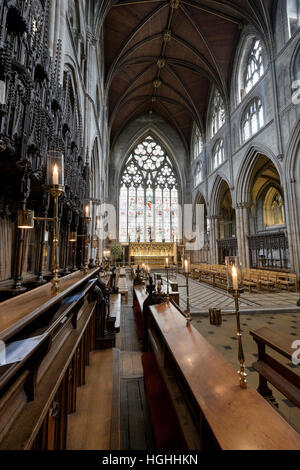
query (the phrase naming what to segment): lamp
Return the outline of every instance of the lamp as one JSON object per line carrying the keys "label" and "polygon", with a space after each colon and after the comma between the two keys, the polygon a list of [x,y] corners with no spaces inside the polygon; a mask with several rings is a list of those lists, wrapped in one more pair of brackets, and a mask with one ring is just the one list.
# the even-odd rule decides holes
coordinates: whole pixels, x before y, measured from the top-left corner
{"label": "lamp", "polygon": [[70,232],[69,241],[70,242],[76,243],[77,241],[77,233],[75,232]]}
{"label": "lamp", "polygon": [[73,244],[72,245],[72,251],[73,249],[72,256],[72,265],[73,263],[72,271],[73,271],[77,270],[76,265],[76,250],[77,236],[77,232],[73,232],[75,231],[71,232],[70,231],[69,239],[69,243]]}
{"label": "lamp", "polygon": [[18,213],[18,228],[21,229],[33,229],[34,227],[34,211],[30,210],[27,210],[23,209],[25,210],[19,210]]}
{"label": "lamp", "polygon": [[18,210],[18,229],[34,229],[34,220],[43,221],[48,221],[53,223],[53,236],[52,259],[52,267],[53,277],[51,281],[53,293],[57,293],[59,289],[58,264],[58,238],[59,228],[58,205],[58,198],[65,192],[64,181],[64,156],[62,152],[56,151],[48,151],[47,156],[47,161],[46,184],[42,187],[45,191],[50,193],[53,198],[53,218],[44,218],[34,217],[34,211],[24,209]]}
{"label": "lamp", "polygon": [[238,257],[231,256],[226,258],[227,276],[227,287],[228,291],[233,297],[235,301],[235,310],[237,326],[238,350],[238,358],[240,365],[240,369],[238,373],[240,377],[240,388],[247,388],[247,375],[245,371],[244,361],[244,355],[242,341],[242,335],[240,323],[240,318],[239,299],[243,291],[243,281],[242,272],[240,264],[240,261]]}

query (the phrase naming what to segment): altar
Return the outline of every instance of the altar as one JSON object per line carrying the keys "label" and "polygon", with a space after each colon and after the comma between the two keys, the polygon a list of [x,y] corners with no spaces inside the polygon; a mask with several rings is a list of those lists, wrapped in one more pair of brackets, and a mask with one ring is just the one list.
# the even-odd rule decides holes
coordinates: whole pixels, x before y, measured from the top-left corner
{"label": "altar", "polygon": [[177,264],[177,247],[176,243],[170,242],[171,243],[155,242],[134,242],[129,244],[129,255],[131,264],[140,265],[145,264],[151,267],[165,267],[165,260],[168,256],[170,264],[173,263]]}

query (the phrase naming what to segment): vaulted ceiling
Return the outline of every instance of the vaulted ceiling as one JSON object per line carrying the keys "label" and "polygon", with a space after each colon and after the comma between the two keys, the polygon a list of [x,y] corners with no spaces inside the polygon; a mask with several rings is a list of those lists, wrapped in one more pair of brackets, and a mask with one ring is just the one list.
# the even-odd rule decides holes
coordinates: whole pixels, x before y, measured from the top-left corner
{"label": "vaulted ceiling", "polygon": [[189,145],[193,121],[204,131],[211,85],[217,85],[227,105],[230,85],[231,69],[238,40],[243,26],[251,23],[265,38],[270,30],[269,19],[273,0],[120,0],[113,2],[105,21],[104,30],[106,78],[106,90],[108,95],[111,142],[129,121],[145,113],[154,113],[160,115],[176,128],[188,147]]}

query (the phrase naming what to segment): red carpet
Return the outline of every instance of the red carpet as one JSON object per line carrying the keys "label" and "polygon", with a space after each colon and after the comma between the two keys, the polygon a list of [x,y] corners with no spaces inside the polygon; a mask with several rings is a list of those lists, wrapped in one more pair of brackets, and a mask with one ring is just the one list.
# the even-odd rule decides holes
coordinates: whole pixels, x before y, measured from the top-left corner
{"label": "red carpet", "polygon": [[187,446],[178,421],[169,393],[159,370],[159,368],[154,355],[151,351],[143,354],[142,359],[147,396],[153,424],[157,448],[159,449],[186,450]]}

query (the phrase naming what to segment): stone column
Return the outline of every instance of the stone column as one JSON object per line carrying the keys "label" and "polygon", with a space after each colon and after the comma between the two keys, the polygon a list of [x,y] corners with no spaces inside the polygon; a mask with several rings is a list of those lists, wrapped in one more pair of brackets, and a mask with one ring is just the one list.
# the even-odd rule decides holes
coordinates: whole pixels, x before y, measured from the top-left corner
{"label": "stone column", "polygon": [[211,260],[211,264],[218,264],[218,251],[217,240],[219,236],[219,217],[217,216],[211,216],[210,219],[211,223],[210,232],[210,246]]}
{"label": "stone column", "polygon": [[249,211],[250,207],[248,203],[243,205],[242,215],[244,231],[244,241],[245,247],[244,245],[245,251],[245,262],[244,267],[246,268],[250,268],[251,266],[250,254],[249,243],[250,228],[249,221]]}
{"label": "stone column", "polygon": [[240,261],[244,269],[250,267],[250,262],[249,243],[248,239],[249,233],[249,213],[248,215],[249,208],[249,204],[242,203],[237,205],[235,209],[236,213],[236,233],[238,244],[238,249]]}

